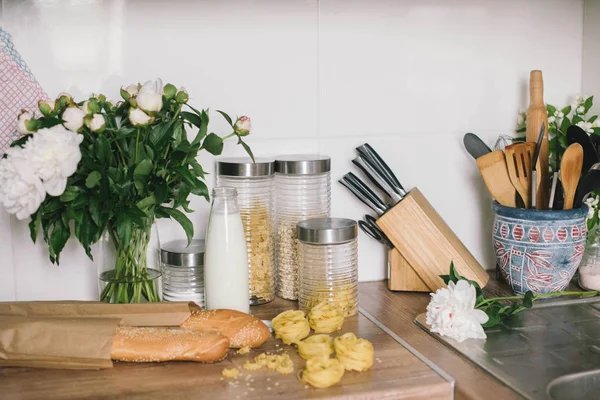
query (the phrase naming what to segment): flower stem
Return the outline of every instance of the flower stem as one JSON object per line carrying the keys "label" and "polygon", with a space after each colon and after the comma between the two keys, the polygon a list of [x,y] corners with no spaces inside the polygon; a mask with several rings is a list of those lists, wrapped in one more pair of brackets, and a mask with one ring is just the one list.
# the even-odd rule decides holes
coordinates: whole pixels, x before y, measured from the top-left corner
{"label": "flower stem", "polygon": [[135,158],[134,158],[136,165],[138,161],[138,153],[139,141],[140,133],[140,129],[139,127],[137,128],[136,141],[135,154]]}
{"label": "flower stem", "polygon": [[[567,296],[591,297],[599,295],[600,291],[560,291],[562,292],[557,292],[542,294],[538,294],[534,295],[533,300],[556,297]],[[524,297],[524,295],[520,296],[512,296],[492,298],[486,299],[477,304],[476,308],[481,308],[481,307],[494,302],[499,301],[522,300]]]}

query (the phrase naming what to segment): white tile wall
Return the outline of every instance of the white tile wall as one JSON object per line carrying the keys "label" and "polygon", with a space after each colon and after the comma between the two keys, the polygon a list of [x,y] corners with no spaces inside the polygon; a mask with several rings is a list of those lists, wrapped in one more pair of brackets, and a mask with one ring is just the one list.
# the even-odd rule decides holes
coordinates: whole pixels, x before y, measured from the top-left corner
{"label": "white tile wall", "polygon": [[[15,44],[46,91],[52,95],[67,90],[80,97],[97,91],[116,98],[119,85],[159,77],[187,88],[196,106],[251,115],[255,129],[249,140],[256,154],[265,155],[318,151],[333,156],[333,215],[358,219],[368,210],[335,182],[352,167],[353,148],[367,140],[382,154],[407,188],[418,186],[485,268],[494,268],[488,236],[491,222],[490,201],[473,162],[461,146],[462,135],[469,130],[479,134],[492,146],[498,134],[512,132],[518,109],[527,106],[527,81],[530,69],[543,69],[546,83],[546,101],[561,104],[580,91],[582,82],[583,0],[482,0],[422,1],[390,0],[203,1],[75,0],[2,0],[0,25],[12,34]],[[32,245],[25,224],[0,213],[0,299],[95,299],[96,275],[94,265],[74,242],[64,252],[60,267],[49,264],[43,244]],[[384,249],[360,233],[360,280],[377,280],[386,277]],[[199,237],[203,235],[209,205],[197,198],[191,204],[197,211],[192,217]],[[182,230],[164,219],[159,225],[161,240],[183,237]],[[225,148],[226,156],[241,153],[231,142]],[[201,161],[212,172],[213,160],[203,154]],[[213,115],[215,132],[222,132],[225,126]]]}

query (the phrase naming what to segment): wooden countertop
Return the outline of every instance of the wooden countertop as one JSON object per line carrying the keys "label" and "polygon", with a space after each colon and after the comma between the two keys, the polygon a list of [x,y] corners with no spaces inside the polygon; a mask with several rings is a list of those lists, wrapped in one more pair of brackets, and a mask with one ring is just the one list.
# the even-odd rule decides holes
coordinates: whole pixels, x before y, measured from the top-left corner
{"label": "wooden countertop", "polygon": [[[500,399],[504,400],[521,399],[520,396],[489,374],[436,339],[414,323],[415,317],[425,311],[430,298],[429,293],[403,292],[393,292],[387,289],[387,281],[360,283],[359,302],[360,306],[431,361],[451,376],[456,380],[455,399],[460,400]],[[512,293],[506,283],[495,280],[492,275],[490,281],[484,289],[486,296],[494,297]]]}
{"label": "wooden countertop", "polygon": [[[214,364],[202,364],[190,362],[173,362],[154,364],[115,363],[113,368],[101,370],[64,370],[21,368],[0,368],[0,398],[4,400],[11,399],[77,399],[82,398],[173,399],[258,399],[262,400],[320,398],[353,399],[452,399],[452,385],[364,316],[360,314],[346,319],[342,331],[330,335],[334,337],[350,331],[371,341],[375,350],[375,362],[370,370],[363,372],[347,371],[339,384],[326,389],[315,389],[298,381],[296,374],[304,365],[295,348],[271,337],[264,345],[247,355],[236,355],[232,349],[227,360]],[[286,351],[294,361],[295,371],[289,375],[283,375],[265,368],[252,372],[242,369],[242,363],[263,352],[279,354]],[[298,303],[278,299],[266,305],[252,308],[251,313],[263,319],[270,319],[282,311],[295,308]],[[239,367],[241,376],[233,380],[222,379],[222,369]],[[377,288],[369,283],[366,288]]]}

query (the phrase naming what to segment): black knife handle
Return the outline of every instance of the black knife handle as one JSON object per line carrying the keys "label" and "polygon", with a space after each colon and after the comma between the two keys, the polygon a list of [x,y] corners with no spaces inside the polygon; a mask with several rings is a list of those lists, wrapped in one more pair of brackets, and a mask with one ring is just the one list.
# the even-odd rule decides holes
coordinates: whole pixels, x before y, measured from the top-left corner
{"label": "black knife handle", "polygon": [[372,202],[357,188],[354,185],[343,178],[337,181],[345,187],[358,199],[364,204],[366,205],[374,211],[379,215],[382,215],[385,211],[385,209],[381,209],[378,205]]}
{"label": "black knife handle", "polygon": [[367,197],[373,202],[379,206],[386,210],[389,208],[389,205],[387,204],[374,192],[359,178],[352,172],[349,172],[343,177],[354,185]]}
{"label": "black knife handle", "polygon": [[384,174],[385,174],[389,181],[393,182],[396,187],[402,191],[399,194],[403,196],[406,195],[406,191],[400,183],[397,178],[389,167],[385,162],[373,148],[367,143],[366,143],[361,146],[357,147],[356,150],[359,154],[366,158],[370,159],[375,165],[381,169]]}

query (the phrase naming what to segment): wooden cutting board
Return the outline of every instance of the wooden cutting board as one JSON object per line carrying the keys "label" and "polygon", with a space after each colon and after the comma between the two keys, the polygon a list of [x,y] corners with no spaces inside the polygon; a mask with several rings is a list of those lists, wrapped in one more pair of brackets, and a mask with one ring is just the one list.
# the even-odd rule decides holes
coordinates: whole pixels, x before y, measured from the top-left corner
{"label": "wooden cutting board", "polygon": [[[201,364],[189,362],[174,362],[155,364],[116,363],[112,369],[86,371],[80,370],[73,371],[23,368],[0,368],[1,398],[46,400],[102,397],[136,399],[161,399],[174,398],[218,400],[259,399],[269,400],[317,398],[356,399],[452,399],[453,386],[362,314],[346,319],[343,329],[334,336],[350,331],[373,342],[376,357],[373,367],[365,372],[346,372],[341,383],[326,389],[316,389],[299,382],[295,374],[303,367],[304,362],[297,354],[295,347],[285,345],[279,340],[272,338],[259,349],[253,349],[249,355],[236,355],[232,350],[226,360],[215,364]],[[289,352],[296,369],[294,373],[285,376],[264,368],[255,372],[244,371],[241,364],[266,351],[274,353]],[[252,313],[263,319],[270,319],[282,311],[295,308],[297,303],[276,298],[272,303],[252,308]],[[222,379],[221,372],[224,368],[240,368],[241,376],[234,380]]]}

